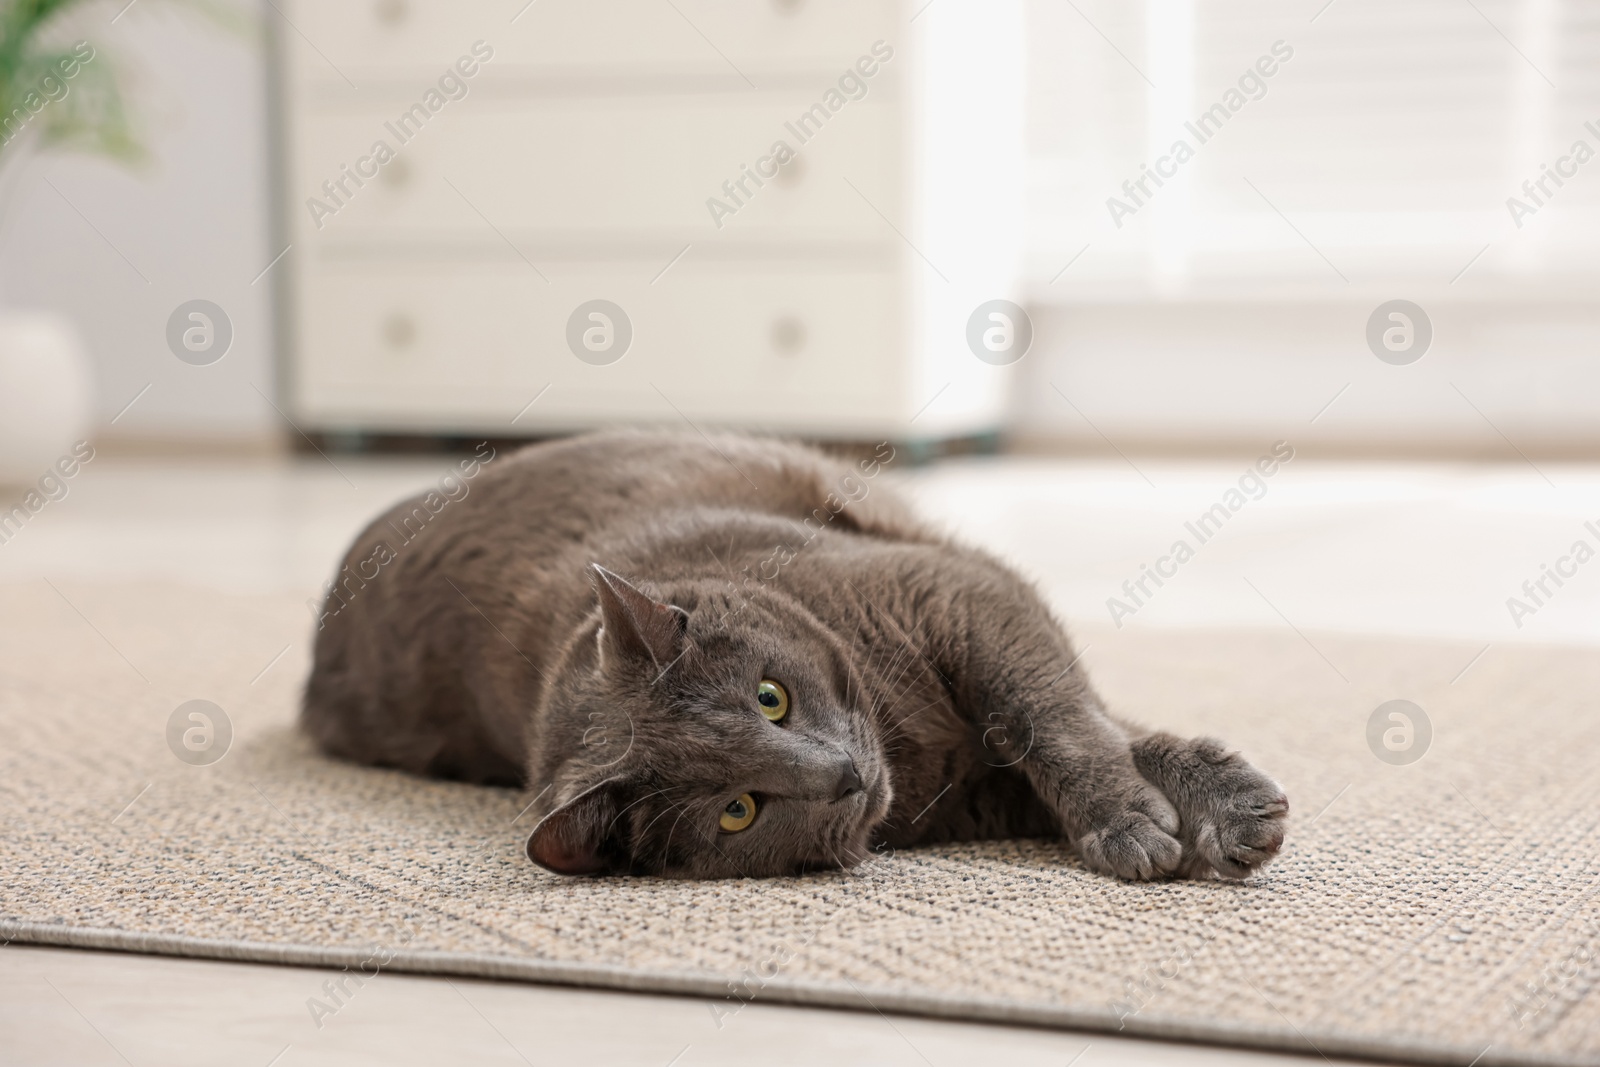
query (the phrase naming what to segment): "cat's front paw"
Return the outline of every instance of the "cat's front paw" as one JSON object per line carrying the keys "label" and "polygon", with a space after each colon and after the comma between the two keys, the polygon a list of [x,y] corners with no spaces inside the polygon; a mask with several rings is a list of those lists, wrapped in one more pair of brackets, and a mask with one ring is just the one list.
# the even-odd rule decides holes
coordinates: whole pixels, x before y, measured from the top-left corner
{"label": "cat's front paw", "polygon": [[1079,854],[1092,870],[1130,880],[1151,880],[1169,876],[1178,870],[1184,854],[1183,845],[1173,836],[1181,820],[1166,799],[1152,790],[1136,795],[1128,805],[1099,813],[1075,843]]}
{"label": "cat's front paw", "polygon": [[1135,763],[1147,778],[1162,789],[1178,810],[1183,856],[1179,871],[1184,877],[1203,877],[1213,871],[1225,878],[1243,879],[1277,855],[1283,843],[1289,802],[1281,786],[1214,738],[1185,740],[1158,734],[1134,745]]}

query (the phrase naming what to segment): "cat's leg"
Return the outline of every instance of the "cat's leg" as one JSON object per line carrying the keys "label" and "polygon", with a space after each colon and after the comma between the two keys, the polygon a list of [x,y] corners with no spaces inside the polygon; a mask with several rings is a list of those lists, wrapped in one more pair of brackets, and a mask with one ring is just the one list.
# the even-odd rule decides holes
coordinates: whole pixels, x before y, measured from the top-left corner
{"label": "cat's leg", "polygon": [[[1287,803],[1278,785],[1212,740],[1188,741],[1131,727],[1112,718],[1090,682],[1068,637],[1036,590],[1007,567],[981,553],[942,546],[909,554],[898,573],[876,575],[873,608],[883,606],[906,626],[907,640],[926,651],[961,714],[973,727],[986,763],[1020,771],[1091,869],[1128,879],[1148,879],[1180,874],[1199,876],[1211,871],[1243,878],[1281,846]],[[877,610],[859,624],[871,628]]]}
{"label": "cat's leg", "polygon": [[961,714],[973,727],[985,763],[1020,771],[1091,870],[1142,881],[1174,875],[1182,860],[1179,814],[1165,794],[1136,769],[1126,728],[1109,717],[1076,660],[1076,652],[1035,591],[1013,573],[988,560],[965,558],[952,567],[946,559],[935,575],[919,569],[894,591],[919,607],[921,638]]}
{"label": "cat's leg", "polygon": [[1017,767],[1025,772],[1037,795],[1054,811],[1068,840],[1091,869],[1126,879],[1150,880],[1178,873],[1185,852],[1178,836],[1183,820],[1167,797],[1136,770],[1127,740],[1093,702],[1046,702],[1033,706],[1018,727],[1018,741],[1008,745],[985,743],[985,748],[998,754],[1022,750]]}
{"label": "cat's leg", "polygon": [[1179,873],[1186,877],[1202,877],[1212,870],[1226,878],[1245,878],[1277,854],[1282,844],[1289,805],[1283,787],[1214,738],[1185,739],[1163,732],[1144,732],[1127,725],[1134,737],[1131,748],[1134,764],[1145,778],[1158,787],[1172,803],[1180,816],[1179,838],[1184,848]]}

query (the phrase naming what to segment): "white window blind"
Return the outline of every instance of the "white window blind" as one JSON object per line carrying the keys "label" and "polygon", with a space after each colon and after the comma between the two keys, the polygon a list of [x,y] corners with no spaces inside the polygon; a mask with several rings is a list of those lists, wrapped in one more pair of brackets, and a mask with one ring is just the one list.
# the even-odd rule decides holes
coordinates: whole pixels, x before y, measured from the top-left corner
{"label": "white window blind", "polygon": [[[1402,285],[1407,293],[1477,299],[1572,299],[1592,297],[1600,259],[1600,0],[1207,0],[1034,0],[1029,9],[1029,278],[1041,300],[1360,298]],[[1158,165],[1169,173],[1161,185],[1141,175]],[[1506,201],[1519,200],[1520,227]]]}

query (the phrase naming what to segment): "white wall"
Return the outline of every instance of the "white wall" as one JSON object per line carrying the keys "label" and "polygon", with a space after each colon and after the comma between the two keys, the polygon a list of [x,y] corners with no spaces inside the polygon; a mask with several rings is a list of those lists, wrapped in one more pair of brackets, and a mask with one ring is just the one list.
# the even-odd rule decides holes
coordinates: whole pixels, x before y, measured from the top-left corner
{"label": "white wall", "polygon": [[[269,247],[266,88],[261,32],[247,39],[171,5],[145,0],[111,22],[121,3],[90,7],[76,33],[96,46],[98,62],[115,63],[142,126],[151,158],[142,169],[130,170],[92,156],[49,153],[27,159],[7,177],[8,194],[0,227],[0,306],[51,309],[71,317],[84,337],[97,370],[97,413],[101,428],[148,383],[150,389],[110,430],[123,436],[261,439],[282,423],[256,389],[274,396],[270,276],[251,282],[280,249]],[[190,366],[173,357],[165,342],[166,319],[177,305],[199,297],[223,306],[236,332],[229,354],[209,367]],[[242,0],[258,24],[266,6]]]}
{"label": "white wall", "polygon": [[1570,303],[1421,302],[1433,325],[1433,340],[1425,355],[1411,365],[1391,365],[1376,358],[1365,342],[1366,322],[1376,302],[1273,302],[1232,301],[1034,306],[1035,345],[1021,364],[1013,412],[1016,431],[1025,436],[1106,451],[1105,438],[1126,449],[1210,441],[1255,447],[1279,439],[1332,445],[1345,454],[1482,454],[1519,461],[1518,448],[1531,456],[1575,456],[1600,448],[1600,360],[1594,352],[1600,333],[1600,307]]}

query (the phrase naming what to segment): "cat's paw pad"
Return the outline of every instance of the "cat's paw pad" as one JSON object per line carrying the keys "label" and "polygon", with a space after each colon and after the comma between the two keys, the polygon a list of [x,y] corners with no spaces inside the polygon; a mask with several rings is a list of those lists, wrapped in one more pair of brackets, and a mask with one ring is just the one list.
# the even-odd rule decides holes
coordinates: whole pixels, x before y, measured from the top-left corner
{"label": "cat's paw pad", "polygon": [[1173,835],[1180,823],[1177,814],[1164,798],[1152,795],[1129,807],[1098,819],[1092,828],[1078,839],[1076,847],[1086,864],[1093,870],[1128,880],[1150,880],[1169,876],[1177,870],[1183,858],[1183,847]]}
{"label": "cat's paw pad", "polygon": [[1203,739],[1193,742],[1192,759],[1178,804],[1184,823],[1180,834],[1185,846],[1184,875],[1194,877],[1213,870],[1224,878],[1243,879],[1277,855],[1283,843],[1289,804],[1283,788],[1240,756],[1213,740]]}

